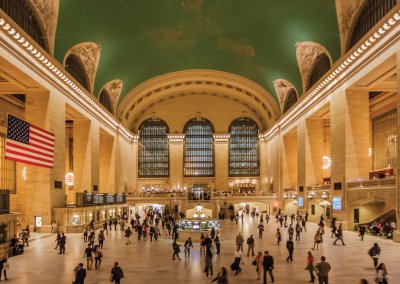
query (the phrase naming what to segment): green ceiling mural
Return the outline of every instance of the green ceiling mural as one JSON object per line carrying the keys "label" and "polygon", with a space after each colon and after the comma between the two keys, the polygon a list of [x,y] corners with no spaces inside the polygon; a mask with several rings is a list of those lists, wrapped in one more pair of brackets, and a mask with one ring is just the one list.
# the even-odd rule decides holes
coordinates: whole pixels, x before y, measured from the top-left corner
{"label": "green ceiling mural", "polygon": [[299,91],[302,87],[295,54],[295,43],[299,41],[315,41],[326,47],[335,61],[339,57],[340,46],[337,19],[334,0],[144,0],[61,0],[56,41],[56,57],[61,63],[68,49],[78,43],[88,41],[99,42],[102,48],[100,61],[95,82],[95,93],[96,97],[102,85],[113,79],[123,79],[124,85],[120,100],[132,89],[141,83],[156,76],[171,72],[188,69],[210,69],[230,72],[251,79],[265,88],[276,98],[272,80],[282,78],[291,81]]}

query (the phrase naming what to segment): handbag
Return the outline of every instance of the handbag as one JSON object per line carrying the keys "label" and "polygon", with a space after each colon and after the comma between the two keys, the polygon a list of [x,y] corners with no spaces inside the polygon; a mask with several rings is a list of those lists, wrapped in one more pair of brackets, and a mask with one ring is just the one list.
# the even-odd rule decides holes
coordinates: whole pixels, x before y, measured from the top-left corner
{"label": "handbag", "polygon": [[252,263],[252,265],[256,266],[256,260],[253,260]]}
{"label": "handbag", "polygon": [[111,274],[109,278],[109,282],[113,282],[113,275]]}

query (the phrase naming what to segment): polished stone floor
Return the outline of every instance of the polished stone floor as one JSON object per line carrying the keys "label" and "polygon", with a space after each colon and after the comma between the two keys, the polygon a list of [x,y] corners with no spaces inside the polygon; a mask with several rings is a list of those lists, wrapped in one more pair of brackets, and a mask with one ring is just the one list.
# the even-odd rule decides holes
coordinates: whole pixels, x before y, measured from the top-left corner
{"label": "polished stone floor", "polygon": [[[113,262],[118,260],[126,275],[121,283],[207,283],[211,282],[202,273],[204,264],[197,244],[189,260],[181,260],[171,261],[172,251],[171,240],[162,239],[152,243],[148,240],[139,242],[135,239],[133,245],[126,246],[122,233],[113,231],[110,235],[106,236],[103,261],[100,269],[88,271],[85,283],[109,283],[109,275]],[[58,251],[54,250],[54,237],[34,240],[24,254],[10,259],[9,279],[8,283],[28,284],[45,283],[70,284],[73,280],[73,270],[77,263],[81,262],[85,263],[83,256],[85,245],[80,234],[67,234],[66,255],[58,255]],[[382,251],[381,261],[386,263],[388,271],[393,279],[389,283],[400,283],[400,244],[367,235],[362,243],[355,232],[345,232],[345,238],[346,246],[332,246],[333,241],[326,233],[325,241],[320,250],[314,252],[316,259],[325,254],[332,267],[329,283],[333,284],[338,283],[342,284],[359,283],[359,279],[366,278],[372,283],[375,274],[372,265],[372,261],[367,254],[368,249],[376,240],[381,245]],[[259,239],[256,232],[257,223],[245,217],[244,224],[237,225],[227,220],[222,222],[223,235],[221,255],[214,257],[214,268],[215,272],[221,266],[229,267],[233,260],[235,236],[238,232],[242,232],[246,239],[250,234],[255,234],[256,246],[256,251],[269,250],[275,259],[275,283],[306,283],[309,279],[308,272],[304,270],[306,254],[311,247],[316,225],[309,223],[307,233],[302,234],[302,240],[295,243],[294,262],[286,263],[287,252],[285,247],[286,233],[280,246],[276,245],[275,236],[276,226],[275,221],[265,226],[264,239]],[[255,267],[251,265],[252,258],[245,257],[245,263],[242,267],[242,272],[236,277],[230,270],[229,275],[230,283],[263,283],[256,280]]]}

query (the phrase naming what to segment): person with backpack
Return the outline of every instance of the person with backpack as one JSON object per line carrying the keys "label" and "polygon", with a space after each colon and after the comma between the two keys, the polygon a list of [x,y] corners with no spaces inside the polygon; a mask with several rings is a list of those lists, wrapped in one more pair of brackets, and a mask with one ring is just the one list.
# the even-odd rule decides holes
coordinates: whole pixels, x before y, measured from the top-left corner
{"label": "person with backpack", "polygon": [[333,244],[336,245],[336,242],[340,240],[341,241],[343,246],[345,245],[344,241],[343,240],[343,231],[340,225],[339,228],[336,233],[336,239]]}
{"label": "person with backpack", "polygon": [[374,243],[373,247],[370,248],[368,252],[368,255],[373,259],[374,267],[376,268],[378,264],[379,257],[381,252],[381,249],[377,243]]}
{"label": "person with backpack", "polygon": [[119,267],[118,262],[115,262],[114,267],[111,269],[110,282],[115,282],[116,284],[120,284],[121,279],[125,277],[124,276],[122,269]]}
{"label": "person with backpack", "polygon": [[175,256],[177,256],[179,260],[181,260],[180,255],[179,257],[180,249],[180,245],[177,244],[176,240],[175,240],[172,245],[173,249],[173,255],[172,259],[175,260]]}
{"label": "person with backpack", "polygon": [[296,226],[295,230],[296,234],[296,241],[300,241],[300,236],[302,229],[299,223],[297,223]]}
{"label": "person with backpack", "polygon": [[248,250],[247,255],[249,258],[250,252],[250,251],[252,252],[252,256],[255,256],[254,250],[255,244],[255,242],[252,234],[247,240]]}
{"label": "person with backpack", "polygon": [[286,260],[287,262],[292,261],[293,261],[293,254],[294,248],[294,244],[292,240],[293,239],[288,239],[286,243],[286,247],[289,253],[289,255]]}
{"label": "person with backpack", "polygon": [[126,245],[131,244],[131,235],[133,234],[129,226],[125,231]]}

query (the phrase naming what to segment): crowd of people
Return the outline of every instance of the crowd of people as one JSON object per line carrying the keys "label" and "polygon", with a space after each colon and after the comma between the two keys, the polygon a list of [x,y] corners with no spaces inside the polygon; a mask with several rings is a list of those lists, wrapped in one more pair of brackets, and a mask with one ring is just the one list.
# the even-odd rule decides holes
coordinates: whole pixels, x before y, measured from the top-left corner
{"label": "crowd of people", "polygon": [[[185,259],[190,259],[195,246],[190,236],[183,244],[178,243],[179,235],[177,221],[180,215],[177,208],[171,210],[167,208],[162,211],[152,210],[146,210],[144,216],[137,214],[125,214],[109,218],[97,231],[93,220],[83,229],[82,236],[85,247],[82,253],[87,263],[78,263],[74,270],[74,284],[84,284],[86,278],[91,274],[86,271],[100,269],[104,253],[103,249],[111,231],[121,231],[126,246],[131,245],[135,239],[156,242],[161,238],[172,243],[172,260],[177,261],[182,259],[180,254],[183,250]],[[248,221],[256,224],[254,233],[244,237],[240,231],[235,238],[235,247],[232,254],[233,261],[229,268],[237,275],[241,273],[246,257],[254,259],[251,263],[255,266],[255,279],[260,280],[267,284],[268,278],[273,282],[275,281],[274,271],[276,264],[274,257],[268,250],[257,250],[256,242],[262,244],[266,226],[271,226],[276,229],[275,237],[277,246],[281,246],[282,240],[284,240],[287,253],[285,260],[289,263],[294,261],[295,247],[305,238],[301,235],[307,232],[308,215],[297,214],[287,215],[280,211],[275,216],[275,223],[270,221],[271,215],[252,210],[247,213],[235,213],[230,216],[231,222],[235,222],[239,226]],[[324,216],[321,216],[314,237],[313,247],[304,256],[305,269],[310,278],[309,283],[328,284],[331,267],[325,256],[319,256],[318,262],[315,258],[312,251],[317,250],[328,241],[324,233],[329,232],[333,245],[344,244],[343,225],[334,218],[330,221],[329,229],[325,222]],[[221,236],[214,228],[207,233],[202,233],[199,242],[199,249],[202,261],[204,275],[212,282],[222,283],[228,283],[228,271],[227,267],[221,267],[215,276],[213,265],[215,258],[221,254]],[[375,283],[382,284],[388,284],[390,277],[384,263],[378,262],[382,252],[377,242],[366,252],[372,261],[375,272]],[[13,254],[18,254],[25,246],[29,246],[29,227],[26,227],[18,237],[14,236],[12,242]],[[115,262],[110,271],[109,282],[121,283],[124,273],[118,262]],[[55,242],[60,255],[65,253],[67,241],[66,234],[57,231]],[[7,277],[7,254],[0,258],[0,281],[3,272],[5,280]],[[364,240],[365,231],[360,227],[359,234],[360,240]],[[368,283],[366,279],[361,279],[360,283]],[[268,234],[268,239],[275,236]]]}

